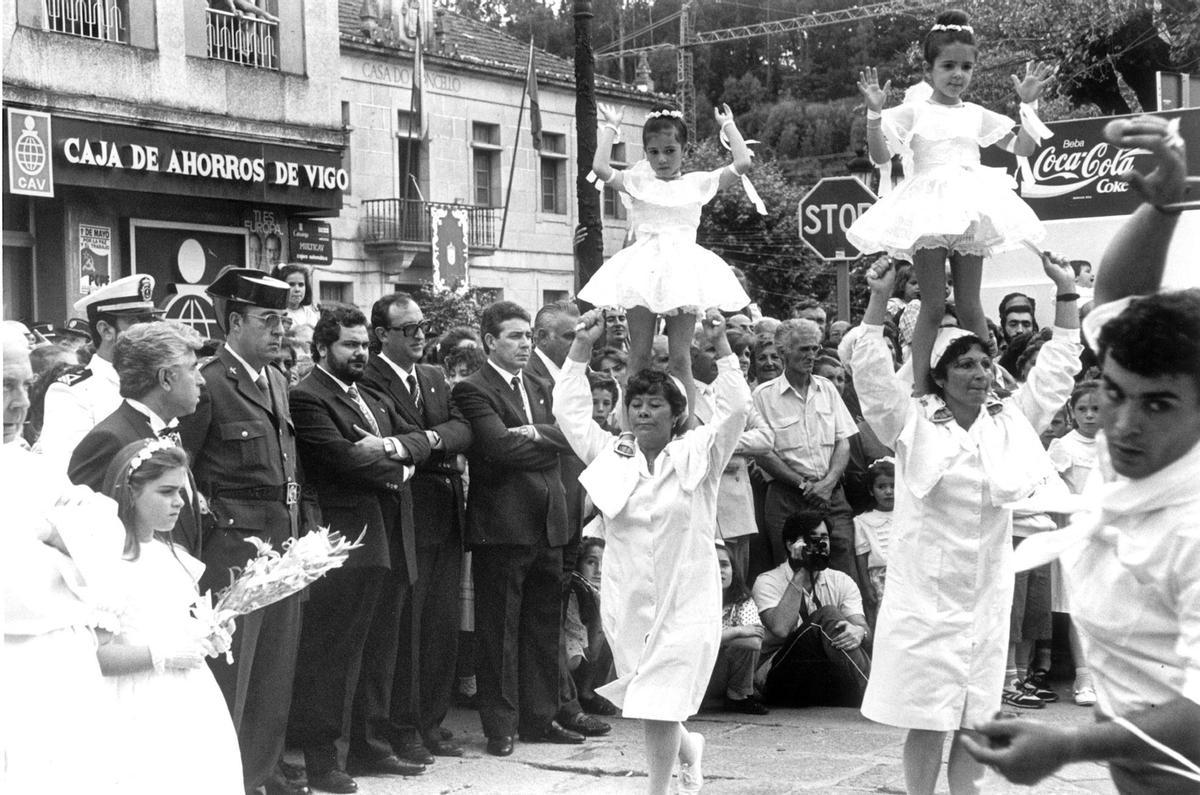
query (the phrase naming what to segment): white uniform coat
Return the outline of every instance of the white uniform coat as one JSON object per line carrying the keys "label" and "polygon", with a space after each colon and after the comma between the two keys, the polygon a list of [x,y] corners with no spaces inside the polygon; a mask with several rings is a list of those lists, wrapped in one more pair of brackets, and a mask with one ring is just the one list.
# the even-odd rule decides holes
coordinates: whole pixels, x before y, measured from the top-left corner
{"label": "white uniform coat", "polygon": [[48,388],[45,397],[43,428],[34,450],[50,458],[65,473],[75,447],[98,423],[116,410],[121,402],[119,378],[111,362],[94,355],[83,373],[66,374]]}
{"label": "white uniform coat", "polygon": [[1078,331],[1058,329],[1042,349],[1028,381],[1013,398],[989,400],[969,430],[961,428],[939,397],[910,398],[909,385],[896,376],[879,326],[870,326],[852,341],[850,363],[865,418],[883,443],[896,449],[896,495],[893,535],[889,544],[887,584],[878,620],[871,675],[861,711],[868,719],[905,728],[950,731],[992,717],[1001,700],[1014,578],[1012,563],[1011,510],[1002,506],[1031,494],[1043,469],[1027,463],[1044,454],[1034,424],[1047,422],[1068,398],[1079,363]]}
{"label": "white uniform coat", "polygon": [[733,452],[746,421],[749,392],[734,355],[721,359],[715,386],[716,407],[711,423],[677,437],[658,455],[651,474],[639,449],[631,459],[614,452],[614,438],[591,420],[592,402],[584,364],[568,359],[553,390],[556,421],[578,456],[589,466],[579,478],[601,513],[600,521],[606,544],[601,594],[601,621],[614,657],[617,680],[596,690],[621,708],[626,718],[683,721],[695,713],[701,704],[720,645],[722,612],[721,589],[714,544],[715,508],[721,474]]}

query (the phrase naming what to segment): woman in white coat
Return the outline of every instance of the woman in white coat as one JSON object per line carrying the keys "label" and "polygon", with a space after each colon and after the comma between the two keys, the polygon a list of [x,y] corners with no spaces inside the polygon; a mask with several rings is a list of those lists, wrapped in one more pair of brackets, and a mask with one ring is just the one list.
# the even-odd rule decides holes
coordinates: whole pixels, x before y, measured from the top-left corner
{"label": "woman in white coat", "polygon": [[1043,468],[1030,464],[1044,454],[1037,434],[1069,396],[1079,364],[1077,295],[1073,295],[1073,273],[1065,261],[1043,255],[1043,267],[1057,287],[1055,328],[1026,384],[1015,395],[1000,400],[991,390],[993,367],[987,344],[962,329],[941,329],[932,351],[930,395],[911,398],[911,384],[895,372],[881,332],[894,275],[885,259],[866,274],[872,292],[862,328],[844,343],[865,418],[882,442],[896,449],[895,531],[889,546],[888,584],[879,616],[871,676],[861,709],[871,720],[909,729],[904,750],[906,784],[909,793],[934,793],[946,732],[955,732],[947,773],[953,794],[977,792],[983,769],[961,745],[962,730],[990,717],[1000,704],[1013,584],[1010,504],[1033,493]]}
{"label": "woman in white coat", "polygon": [[681,762],[679,792],[697,792],[702,784],[700,765],[704,739],[681,724],[699,709],[719,648],[721,633],[721,587],[714,542],[716,500],[721,474],[734,451],[746,421],[750,392],[725,336],[724,319],[711,309],[702,324],[719,357],[714,410],[710,424],[683,433],[687,415],[684,396],[667,375],[645,371],[631,376],[624,398],[635,443],[630,447],[594,424],[586,368],[593,343],[605,332],[602,313],[592,310],[580,319],[575,340],[554,388],[554,409],[559,427],[587,468],[579,479],[601,513],[601,526],[606,545],[601,604],[603,628],[613,651],[617,680],[596,690],[622,709],[624,717],[644,720],[651,794],[667,793],[676,756]]}

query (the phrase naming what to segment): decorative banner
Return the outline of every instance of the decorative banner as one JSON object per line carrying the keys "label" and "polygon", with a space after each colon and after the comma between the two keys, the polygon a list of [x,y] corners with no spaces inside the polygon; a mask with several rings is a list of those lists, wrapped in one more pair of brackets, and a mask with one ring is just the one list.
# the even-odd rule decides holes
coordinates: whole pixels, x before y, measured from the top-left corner
{"label": "decorative banner", "polygon": [[466,207],[452,207],[448,205],[430,205],[433,282],[439,288],[455,288],[468,285],[468,248],[467,243],[468,213]]}
{"label": "decorative banner", "polygon": [[292,222],[290,228],[290,262],[319,265],[327,265],[332,263],[332,239],[331,226],[328,222],[314,221],[297,221]]}
{"label": "decorative banner", "polygon": [[51,118],[48,113],[19,110],[10,108],[8,112],[8,158],[9,188],[11,193],[31,196],[54,197]]}
{"label": "decorative banner", "polygon": [[79,229],[79,261],[80,265],[79,294],[86,295],[110,282],[110,268],[112,231],[110,227],[80,224]]}

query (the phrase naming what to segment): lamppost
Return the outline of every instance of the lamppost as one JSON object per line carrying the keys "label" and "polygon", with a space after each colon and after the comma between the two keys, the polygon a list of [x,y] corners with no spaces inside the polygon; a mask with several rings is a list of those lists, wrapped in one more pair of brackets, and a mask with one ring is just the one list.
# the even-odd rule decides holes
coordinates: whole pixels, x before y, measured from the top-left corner
{"label": "lamppost", "polygon": [[574,32],[575,36],[574,59],[576,90],[576,130],[578,147],[577,176],[577,199],[580,228],[584,233],[575,246],[575,292],[582,288],[600,267],[603,259],[603,244],[600,194],[585,177],[590,171],[597,144],[597,117],[594,78],[594,57],[590,35],[590,26],[593,15],[591,0],[574,0]]}

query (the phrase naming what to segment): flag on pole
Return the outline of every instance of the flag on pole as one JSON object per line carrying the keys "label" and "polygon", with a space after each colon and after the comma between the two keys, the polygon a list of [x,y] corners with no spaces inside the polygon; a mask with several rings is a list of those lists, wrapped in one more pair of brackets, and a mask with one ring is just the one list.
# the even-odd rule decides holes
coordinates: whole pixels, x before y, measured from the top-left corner
{"label": "flag on pole", "polygon": [[526,90],[529,98],[530,110],[531,137],[534,149],[540,151],[542,143],[542,128],[536,76],[536,70],[534,64],[534,46],[531,40],[527,73],[527,85]]}

